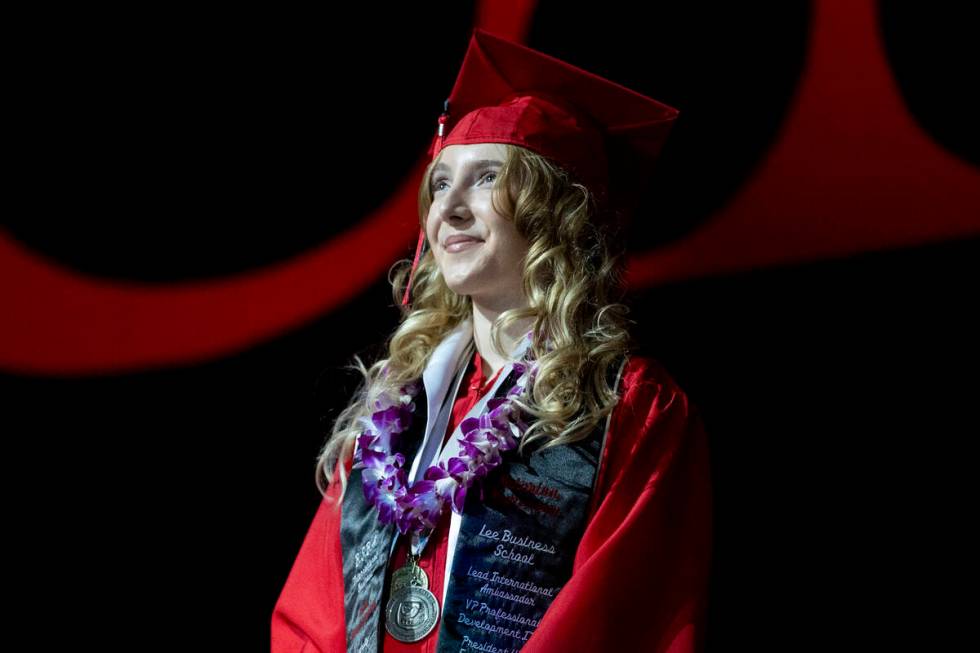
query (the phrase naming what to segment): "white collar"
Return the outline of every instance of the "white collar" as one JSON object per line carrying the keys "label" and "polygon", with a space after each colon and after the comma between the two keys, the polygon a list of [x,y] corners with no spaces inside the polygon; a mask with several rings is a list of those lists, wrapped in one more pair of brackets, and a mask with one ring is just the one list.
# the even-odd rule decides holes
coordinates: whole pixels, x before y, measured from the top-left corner
{"label": "white collar", "polygon": [[[473,342],[473,328],[472,317],[467,317],[436,346],[422,374],[427,400],[426,426],[423,440],[409,470],[408,479],[409,484],[414,483],[418,474],[437,462],[458,454],[459,446],[456,440],[460,431],[459,426],[451,436],[445,448],[440,452],[458,389],[469,363],[467,354],[472,352],[470,346]],[[511,354],[511,360],[500,372],[494,384],[469,411],[467,417],[480,414],[512,370],[514,362],[521,359],[530,345],[530,341],[523,337]],[[450,528],[444,582],[442,589],[444,603],[461,520],[460,516],[450,509]],[[392,539],[390,554],[394,553],[399,537]],[[450,385],[453,392],[449,396]]]}
{"label": "white collar", "polygon": [[[432,464],[442,444],[451,413],[451,408],[457,394],[459,385],[469,364],[470,345],[473,341],[473,317],[467,317],[439,343],[430,358],[423,373],[427,402],[427,422],[423,440],[408,477],[410,483],[414,482],[421,464],[425,464],[425,468]],[[512,352],[509,363],[501,370],[492,388],[487,391],[471,412],[480,412],[488,399],[493,396],[500,384],[509,374],[515,361],[520,360],[530,345],[530,340],[522,338]],[[451,385],[453,391],[450,399],[448,395]]]}

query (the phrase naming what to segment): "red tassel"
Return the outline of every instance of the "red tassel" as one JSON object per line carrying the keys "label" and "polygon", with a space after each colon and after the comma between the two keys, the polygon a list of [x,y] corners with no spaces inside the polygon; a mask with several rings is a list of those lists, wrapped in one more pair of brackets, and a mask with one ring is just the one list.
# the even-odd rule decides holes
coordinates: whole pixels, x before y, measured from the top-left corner
{"label": "red tassel", "polygon": [[442,148],[445,138],[445,127],[448,117],[448,112],[443,112],[438,119],[438,129],[436,137],[437,141],[437,146],[433,156],[437,155]]}
{"label": "red tassel", "polygon": [[[444,109],[438,120],[438,126],[437,133],[430,144],[428,151],[428,155],[431,161],[440,151],[445,138],[445,128],[449,114],[449,101],[447,98],[444,103]],[[401,303],[403,307],[408,304],[410,291],[418,263],[421,256],[423,245],[425,241],[425,233],[423,229],[420,229],[419,237],[415,255],[408,283]]]}
{"label": "red tassel", "polygon": [[424,230],[420,229],[417,247],[409,278],[401,304],[404,306],[408,304],[409,294],[415,274],[416,269],[421,255],[421,251],[425,240],[425,234]]}

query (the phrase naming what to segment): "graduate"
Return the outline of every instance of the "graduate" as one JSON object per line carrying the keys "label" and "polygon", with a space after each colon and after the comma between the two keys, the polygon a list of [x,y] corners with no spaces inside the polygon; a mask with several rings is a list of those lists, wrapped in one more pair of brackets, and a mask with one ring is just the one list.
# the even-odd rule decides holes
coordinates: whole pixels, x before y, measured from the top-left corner
{"label": "graduate", "polygon": [[712,499],[707,438],[696,406],[657,361],[635,351],[623,299],[624,230],[678,110],[533,49],[476,29],[437,127],[419,197],[420,235],[413,263],[403,262],[393,278],[393,296],[401,308],[400,324],[386,342],[386,356],[367,367],[355,356],[364,383],[336,421],[316,464],[317,485],[323,497],[272,613],[273,653],[518,651],[540,653],[635,651],[686,653],[703,650],[712,536]]}

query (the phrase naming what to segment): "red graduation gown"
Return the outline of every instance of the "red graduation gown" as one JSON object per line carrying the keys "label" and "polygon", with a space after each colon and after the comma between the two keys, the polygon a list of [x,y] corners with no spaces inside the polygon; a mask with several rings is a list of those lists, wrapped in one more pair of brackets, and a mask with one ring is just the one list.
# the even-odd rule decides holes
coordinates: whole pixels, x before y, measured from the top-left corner
{"label": "red graduation gown", "polygon": [[[712,542],[712,502],[707,438],[696,408],[664,369],[651,357],[631,356],[621,379],[622,399],[614,409],[598,473],[592,511],[575,556],[572,576],[559,593],[522,649],[523,653],[563,653],[571,651],[647,651],[661,653],[694,653],[702,651]],[[332,502],[321,502],[272,613],[272,653],[343,653],[346,645],[339,505],[340,487],[336,482],[326,492]],[[444,520],[423,553],[430,560],[426,570],[440,606],[448,520]],[[461,388],[468,392],[456,400],[448,433],[492,382],[475,391],[473,367]],[[393,642],[404,648],[390,649],[387,633],[384,651],[435,651],[436,631],[414,645]],[[388,573],[404,558],[404,546],[400,543]]]}

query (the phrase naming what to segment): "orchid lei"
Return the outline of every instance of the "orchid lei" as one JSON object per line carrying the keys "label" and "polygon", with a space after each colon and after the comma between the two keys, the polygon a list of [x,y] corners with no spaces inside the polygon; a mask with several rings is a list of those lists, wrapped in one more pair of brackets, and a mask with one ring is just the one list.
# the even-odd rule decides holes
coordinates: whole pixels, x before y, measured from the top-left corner
{"label": "orchid lei", "polygon": [[458,456],[426,469],[422,478],[408,485],[405,467],[405,456],[401,453],[392,454],[398,435],[410,427],[415,409],[414,399],[422,387],[420,379],[401,387],[397,399],[385,393],[375,403],[376,410],[370,418],[362,417],[361,422],[366,430],[359,436],[352,469],[363,469],[362,478],[365,498],[376,507],[382,524],[394,523],[401,534],[435,528],[446,504],[450,504],[453,511],[461,515],[468,488],[485,477],[502,462],[501,453],[514,449],[528,427],[520,418],[520,410],[512,403],[533,381],[538,369],[538,363],[524,360],[513,364],[520,377],[504,397],[490,399],[482,416],[464,419],[460,426],[462,433],[457,439],[461,450]]}

